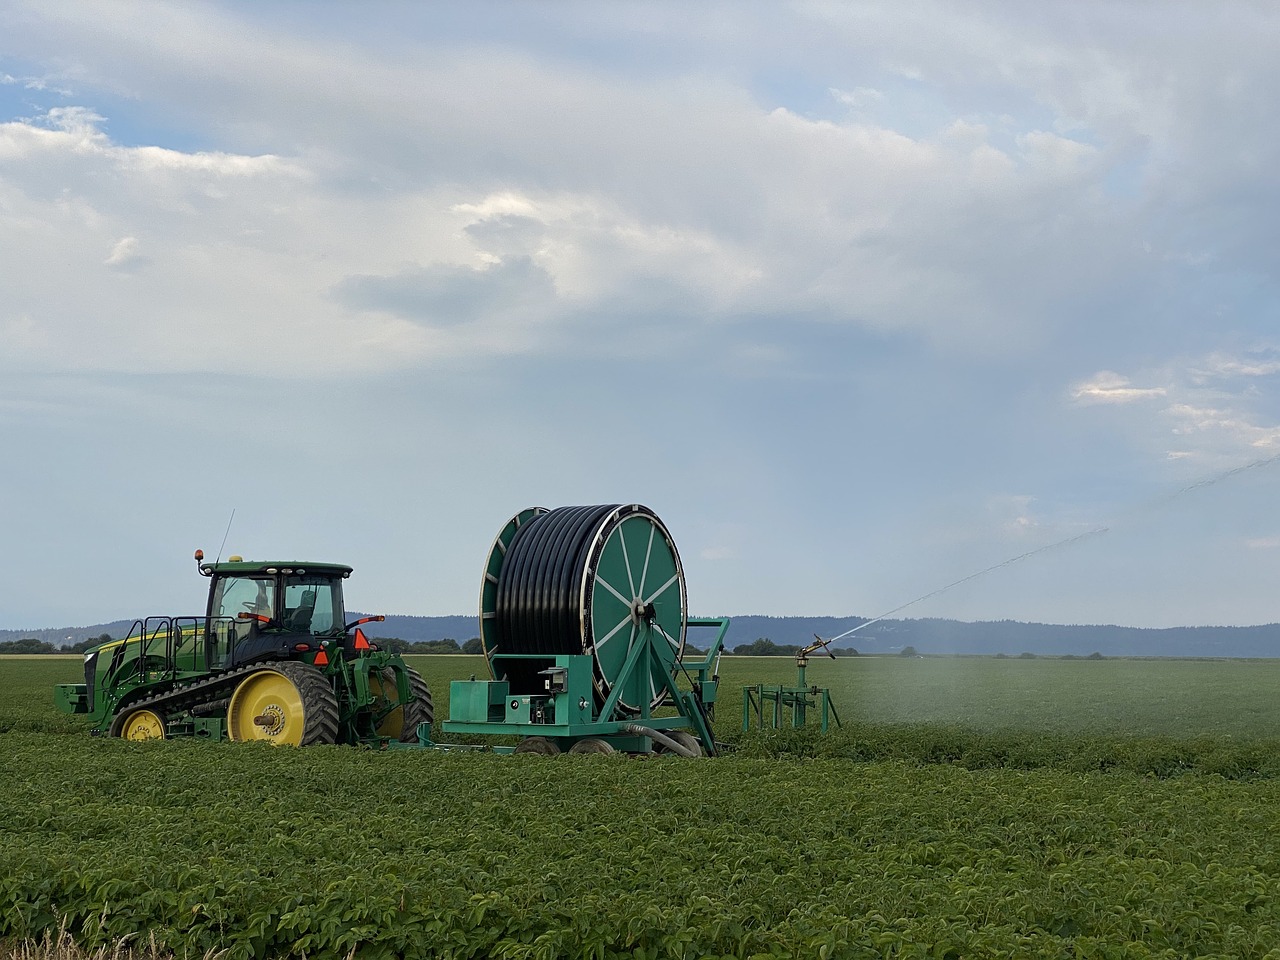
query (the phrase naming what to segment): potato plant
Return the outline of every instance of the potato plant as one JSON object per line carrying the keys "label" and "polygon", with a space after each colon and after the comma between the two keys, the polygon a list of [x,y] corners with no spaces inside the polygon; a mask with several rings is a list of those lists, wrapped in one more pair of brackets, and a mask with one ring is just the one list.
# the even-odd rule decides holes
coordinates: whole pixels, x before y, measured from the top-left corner
{"label": "potato plant", "polygon": [[[1267,736],[1143,737],[863,720],[826,739],[806,731],[736,736],[738,752],[713,760],[459,755],[317,747],[300,750],[180,741],[135,743],[89,738],[79,727],[53,725],[35,699],[79,665],[73,659],[0,672],[0,939],[34,938],[63,924],[88,948],[152,934],[183,957],[224,949],[228,956],[390,957],[1280,957],[1280,823],[1274,815],[1280,789]],[[1213,756],[1245,764],[1243,775],[1210,769]]]}

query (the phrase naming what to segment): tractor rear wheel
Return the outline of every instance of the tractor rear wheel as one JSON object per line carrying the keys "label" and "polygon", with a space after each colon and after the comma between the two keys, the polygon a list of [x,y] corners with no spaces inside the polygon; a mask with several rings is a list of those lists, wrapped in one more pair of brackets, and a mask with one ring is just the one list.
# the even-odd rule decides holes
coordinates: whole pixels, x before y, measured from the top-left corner
{"label": "tractor rear wheel", "polygon": [[232,695],[227,714],[228,738],[237,742],[264,740],[274,743],[300,746],[336,743],[338,727],[338,702],[334,691],[319,669],[305,663],[286,661],[265,665],[242,681]]}
{"label": "tractor rear wheel", "polygon": [[[411,698],[408,704],[398,707],[386,716],[377,728],[378,735],[405,742],[416,742],[418,725],[422,723],[432,724],[434,717],[434,705],[429,686],[417,671],[406,667]],[[378,687],[377,693],[389,692],[394,698],[397,689],[395,671],[389,667],[383,669],[379,675],[370,674],[371,683]]]}

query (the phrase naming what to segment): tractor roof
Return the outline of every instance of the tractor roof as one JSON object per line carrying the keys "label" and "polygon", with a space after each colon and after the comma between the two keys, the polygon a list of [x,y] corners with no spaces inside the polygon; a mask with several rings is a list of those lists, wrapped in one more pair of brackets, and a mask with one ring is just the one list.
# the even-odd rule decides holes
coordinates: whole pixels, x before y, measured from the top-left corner
{"label": "tractor roof", "polygon": [[228,576],[262,574],[273,574],[281,572],[298,574],[327,575],[345,577],[354,569],[348,565],[313,561],[248,561],[237,559],[228,561],[200,564],[200,570],[208,575]]}

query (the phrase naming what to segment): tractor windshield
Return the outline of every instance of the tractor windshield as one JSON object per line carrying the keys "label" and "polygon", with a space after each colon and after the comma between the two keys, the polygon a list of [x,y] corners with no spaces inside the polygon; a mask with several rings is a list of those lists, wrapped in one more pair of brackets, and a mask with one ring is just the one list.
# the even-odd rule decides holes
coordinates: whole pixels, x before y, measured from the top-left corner
{"label": "tractor windshield", "polygon": [[343,632],[344,616],[340,579],[328,576],[306,576],[290,575],[284,577],[284,607],[280,622],[292,632],[302,632],[320,635]]}
{"label": "tractor windshield", "polygon": [[340,578],[331,575],[263,574],[221,577],[215,585],[211,609],[212,617],[236,619],[243,613],[267,618],[267,628],[282,628],[291,632],[321,635],[342,633],[345,622]]}
{"label": "tractor windshield", "polygon": [[275,577],[264,574],[256,576],[221,577],[216,583],[211,606],[211,616],[236,619],[242,612],[272,618],[277,607]]}

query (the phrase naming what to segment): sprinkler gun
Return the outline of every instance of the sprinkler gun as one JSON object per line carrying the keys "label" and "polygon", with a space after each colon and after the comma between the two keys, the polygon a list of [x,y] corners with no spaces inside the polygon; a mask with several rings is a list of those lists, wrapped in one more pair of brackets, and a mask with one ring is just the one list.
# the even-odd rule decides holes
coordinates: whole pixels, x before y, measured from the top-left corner
{"label": "sprinkler gun", "polygon": [[[797,686],[801,688],[806,687],[806,669],[809,655],[820,649],[824,650],[831,659],[836,659],[836,655],[830,648],[830,640],[825,640],[815,634],[815,641],[802,648],[796,655],[796,662],[798,674]],[[813,687],[813,692],[817,693],[817,688]]]}

